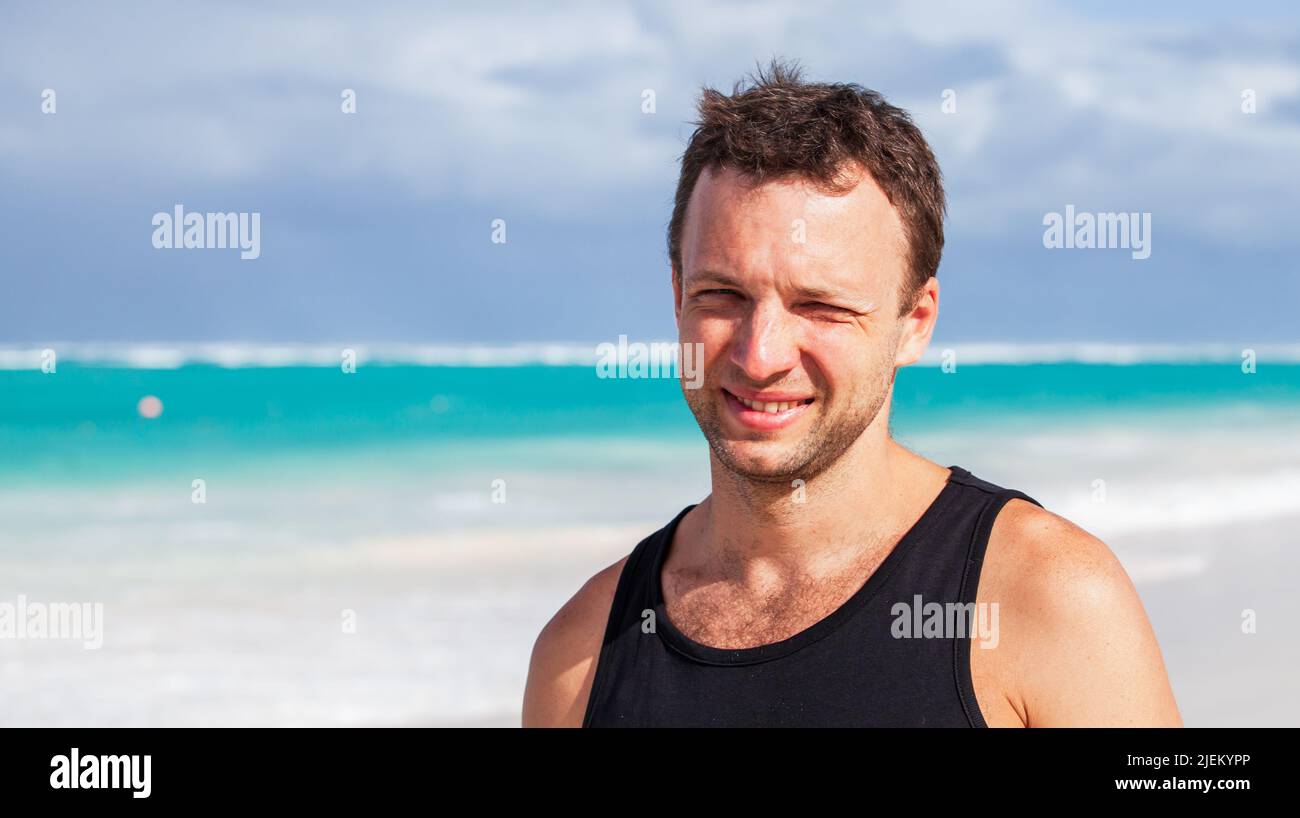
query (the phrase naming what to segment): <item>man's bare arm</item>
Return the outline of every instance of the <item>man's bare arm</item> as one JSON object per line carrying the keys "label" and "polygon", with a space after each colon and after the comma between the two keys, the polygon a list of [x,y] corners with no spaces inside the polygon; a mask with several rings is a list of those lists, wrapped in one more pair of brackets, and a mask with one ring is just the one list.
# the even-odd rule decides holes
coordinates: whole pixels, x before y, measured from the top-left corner
{"label": "man's bare arm", "polygon": [[592,577],[555,615],[542,630],[534,645],[524,697],[522,721],[524,727],[578,727],[582,725],[613,598],[625,558]]}
{"label": "man's bare arm", "polygon": [[[1061,517],[1018,499],[1005,506],[994,527],[986,566],[990,575],[989,602],[1002,600],[1001,627],[1006,638],[996,662],[1003,692],[1027,726],[1181,726],[1181,720],[1156,638],[1134,586],[1116,557],[1104,543]],[[986,599],[982,578],[980,600]]]}

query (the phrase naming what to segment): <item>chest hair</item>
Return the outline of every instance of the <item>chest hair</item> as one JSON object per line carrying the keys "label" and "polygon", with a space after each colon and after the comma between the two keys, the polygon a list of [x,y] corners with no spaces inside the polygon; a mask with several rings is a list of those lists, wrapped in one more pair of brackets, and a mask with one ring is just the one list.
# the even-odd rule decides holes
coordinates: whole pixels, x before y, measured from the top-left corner
{"label": "chest hair", "polygon": [[701,570],[665,572],[662,581],[668,617],[681,632],[696,642],[717,648],[740,649],[774,643],[799,633],[832,613],[857,592],[883,561],[893,547],[877,544],[868,548],[846,568],[822,575],[802,574],[756,588],[738,581],[721,579],[738,558],[722,556],[716,565]]}

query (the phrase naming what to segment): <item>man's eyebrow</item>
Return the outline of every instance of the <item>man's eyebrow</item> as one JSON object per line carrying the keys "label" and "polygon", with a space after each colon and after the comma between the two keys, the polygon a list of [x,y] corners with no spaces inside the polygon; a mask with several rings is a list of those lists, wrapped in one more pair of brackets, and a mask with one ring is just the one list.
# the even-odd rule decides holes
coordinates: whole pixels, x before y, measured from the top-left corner
{"label": "man's eyebrow", "polygon": [[[703,270],[691,276],[691,283],[706,283],[719,285],[741,289],[742,285],[739,280],[723,272],[712,270]],[[809,299],[830,299],[841,298],[845,295],[834,289],[812,286],[798,286],[793,289],[799,297]]]}
{"label": "man's eyebrow", "polygon": [[830,289],[812,286],[799,286],[794,288],[797,295],[802,298],[814,300],[835,300],[844,298],[844,294],[839,291]]}
{"label": "man's eyebrow", "polygon": [[794,289],[799,298],[812,301],[821,301],[843,305],[845,308],[852,309],[865,313],[873,311],[875,307],[874,303],[853,293],[813,286],[800,286]]}
{"label": "man's eyebrow", "polygon": [[[799,286],[794,289],[796,295],[803,300],[832,302],[842,304],[847,308],[859,311],[865,314],[875,310],[875,304],[852,293],[843,292],[839,290],[814,286]],[[690,275],[690,285],[709,284],[743,290],[743,286],[738,279],[719,271],[705,269]]]}
{"label": "man's eyebrow", "polygon": [[703,282],[712,283],[735,288],[740,289],[741,285],[739,281],[733,277],[721,272],[712,270],[703,270],[690,275],[690,283],[694,284]]}

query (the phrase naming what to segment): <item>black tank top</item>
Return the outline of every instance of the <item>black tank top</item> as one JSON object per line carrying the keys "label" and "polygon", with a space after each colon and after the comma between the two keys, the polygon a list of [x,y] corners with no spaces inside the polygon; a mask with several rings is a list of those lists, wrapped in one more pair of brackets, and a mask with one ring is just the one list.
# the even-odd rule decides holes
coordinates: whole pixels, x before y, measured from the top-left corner
{"label": "black tank top", "polygon": [[[944,489],[859,589],[836,610],[804,630],[780,642],[743,649],[720,649],[695,642],[678,630],[666,616],[660,577],[678,523],[693,506],[686,507],[673,521],[638,544],[625,563],[615,592],[583,726],[986,726],[974,695],[970,669],[972,644],[990,634],[973,632],[974,618],[962,619],[955,604],[974,606],[982,561],[997,512],[1013,497],[1039,504],[1021,492],[999,488],[954,465]],[[984,624],[995,623],[988,611]]]}

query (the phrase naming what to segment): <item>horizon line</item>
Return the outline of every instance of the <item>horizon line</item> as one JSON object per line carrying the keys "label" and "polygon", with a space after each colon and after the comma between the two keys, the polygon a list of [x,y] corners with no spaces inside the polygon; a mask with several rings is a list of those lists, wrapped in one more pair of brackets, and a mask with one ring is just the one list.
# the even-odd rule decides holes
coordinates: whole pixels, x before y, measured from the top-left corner
{"label": "horizon line", "polygon": [[[224,368],[339,367],[344,352],[352,350],[356,365],[487,367],[542,365],[547,366],[593,366],[601,359],[600,346],[608,344],[617,351],[620,364],[639,353],[633,345],[668,347],[679,342],[661,339],[625,342],[617,340],[593,342],[440,343],[406,342],[357,342],[353,343],[213,341],[199,342],[54,342],[43,344],[0,344],[0,370],[40,370],[52,350],[55,360],[108,368],[173,369],[191,365],[210,365]],[[1110,365],[1240,363],[1252,349],[1256,358],[1275,363],[1300,364],[1300,342],[1266,342],[1249,347],[1226,342],[1104,342],[1100,341],[1034,342],[982,341],[932,343],[916,366],[940,366],[950,359],[961,365],[1080,363]]]}

